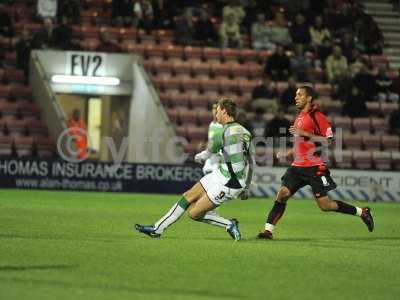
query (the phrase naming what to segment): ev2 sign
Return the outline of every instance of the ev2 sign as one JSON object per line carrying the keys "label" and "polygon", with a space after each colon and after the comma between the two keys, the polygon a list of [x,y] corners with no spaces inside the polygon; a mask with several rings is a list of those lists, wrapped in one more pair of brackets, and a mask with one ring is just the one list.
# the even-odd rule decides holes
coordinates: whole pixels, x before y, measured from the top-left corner
{"label": "ev2 sign", "polygon": [[66,72],[65,75],[80,76],[93,76],[97,77],[99,76],[103,77],[107,75],[106,72],[106,59],[107,55],[104,53],[90,52],[86,52],[68,51],[67,54]]}

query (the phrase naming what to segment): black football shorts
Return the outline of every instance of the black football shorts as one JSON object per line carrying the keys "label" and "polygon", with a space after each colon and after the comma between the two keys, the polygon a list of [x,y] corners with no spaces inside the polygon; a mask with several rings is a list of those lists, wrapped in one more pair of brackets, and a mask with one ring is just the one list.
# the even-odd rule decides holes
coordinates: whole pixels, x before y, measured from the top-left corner
{"label": "black football shorts", "polygon": [[319,165],[321,166],[304,167],[290,166],[282,177],[282,185],[288,188],[293,196],[300,188],[301,188],[307,185],[310,185],[314,194],[317,198],[321,197],[326,196],[328,191],[335,189],[337,186],[333,179],[331,177],[329,171],[325,165]]}

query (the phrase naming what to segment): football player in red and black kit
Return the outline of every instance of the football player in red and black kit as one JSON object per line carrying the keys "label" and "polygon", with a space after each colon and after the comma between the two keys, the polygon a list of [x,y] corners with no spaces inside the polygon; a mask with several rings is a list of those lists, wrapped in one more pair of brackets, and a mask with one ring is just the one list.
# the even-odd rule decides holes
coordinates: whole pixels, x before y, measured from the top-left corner
{"label": "football player in red and black kit", "polygon": [[359,216],[367,226],[369,231],[372,232],[374,228],[374,223],[373,218],[368,207],[362,208],[356,207],[341,201],[331,200],[327,192],[336,188],[336,185],[332,178],[324,160],[321,155],[320,151],[321,145],[328,145],[332,143],[333,137],[331,126],[325,115],[319,111],[317,107],[313,102],[315,93],[312,87],[306,86],[302,86],[297,89],[295,99],[296,108],[300,111],[293,126],[290,127],[289,131],[294,137],[294,144],[293,148],[285,153],[278,153],[278,158],[289,157],[293,157],[293,162],[282,178],[282,185],[277,195],[276,200],[271,210],[268,215],[264,230],[258,234],[258,238],[263,239],[272,239],[275,226],[284,213],[287,200],[301,188],[307,185],[311,186],[313,192],[318,205],[322,211],[330,211]]}

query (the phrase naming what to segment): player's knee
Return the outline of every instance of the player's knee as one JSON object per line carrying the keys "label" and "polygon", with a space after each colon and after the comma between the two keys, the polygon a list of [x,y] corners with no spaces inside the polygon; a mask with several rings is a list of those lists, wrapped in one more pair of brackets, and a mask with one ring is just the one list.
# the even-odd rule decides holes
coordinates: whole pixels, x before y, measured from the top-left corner
{"label": "player's knee", "polygon": [[286,202],[289,198],[291,195],[291,193],[289,189],[285,187],[283,187],[279,190],[277,198],[278,203],[279,202]]}
{"label": "player's knee", "polygon": [[325,212],[332,211],[333,209],[331,201],[318,201],[318,205],[321,211]]}
{"label": "player's knee", "polygon": [[196,221],[200,220],[203,216],[205,214],[198,212],[197,212],[193,210],[189,210],[188,213],[189,217],[193,220]]}

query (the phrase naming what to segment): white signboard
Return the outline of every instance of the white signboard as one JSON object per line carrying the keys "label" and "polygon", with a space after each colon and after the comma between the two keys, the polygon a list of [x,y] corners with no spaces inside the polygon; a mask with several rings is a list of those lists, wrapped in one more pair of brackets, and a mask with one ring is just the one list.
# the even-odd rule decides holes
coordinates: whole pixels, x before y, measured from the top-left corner
{"label": "white signboard", "polygon": [[107,76],[106,64],[106,60],[107,56],[105,53],[91,52],[87,52],[67,51],[67,59],[65,75],[82,76],[98,76],[102,77]]}
{"label": "white signboard", "polygon": [[[346,170],[330,169],[331,175],[338,187],[334,190],[328,193],[333,199],[342,200],[386,201],[391,202],[396,201],[400,201],[400,173],[394,172],[365,171],[351,170]],[[270,197],[274,198],[281,185],[281,178],[287,169],[285,168],[260,167],[255,169],[253,182],[254,184],[252,191],[254,195],[262,197]],[[306,186],[297,192],[294,197],[301,198],[306,198],[313,199],[314,197],[310,187]]]}

